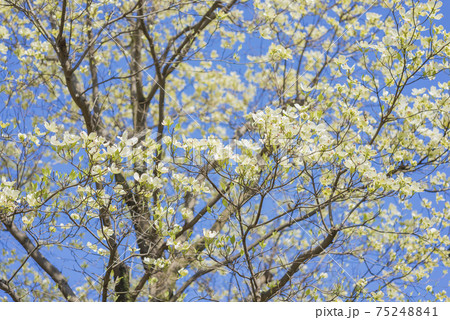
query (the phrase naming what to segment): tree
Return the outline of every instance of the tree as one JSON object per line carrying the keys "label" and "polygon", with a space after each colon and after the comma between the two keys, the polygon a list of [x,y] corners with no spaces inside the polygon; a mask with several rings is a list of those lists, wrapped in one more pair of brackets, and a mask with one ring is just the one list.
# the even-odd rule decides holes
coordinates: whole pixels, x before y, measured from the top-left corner
{"label": "tree", "polygon": [[431,272],[448,267],[449,185],[450,109],[448,76],[450,52],[450,36],[438,22],[440,1],[394,0],[317,0],[131,1],[82,1],[2,0],[0,6],[0,52],[2,61],[0,167],[0,240],[3,255],[0,266],[0,288],[6,301],[181,301],[204,300],[237,301],[347,301],[447,299],[445,292],[432,286],[440,280]]}

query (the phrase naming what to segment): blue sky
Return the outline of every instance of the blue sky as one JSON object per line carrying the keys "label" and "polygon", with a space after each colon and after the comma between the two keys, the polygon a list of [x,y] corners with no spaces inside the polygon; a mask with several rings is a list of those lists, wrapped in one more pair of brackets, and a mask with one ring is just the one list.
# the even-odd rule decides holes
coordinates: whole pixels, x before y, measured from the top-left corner
{"label": "blue sky", "polygon": [[[71,274],[71,263],[74,263],[73,257],[68,254],[66,255],[68,256],[62,255],[58,260],[55,254],[54,260],[55,264],[62,269],[66,273],[67,271],[70,276]],[[450,1],[443,1],[443,6],[440,11],[446,15],[441,21],[441,23],[445,28],[446,30],[450,30]],[[443,289],[448,289],[448,283],[449,277],[447,276],[444,281],[439,281],[438,286]],[[441,279],[443,269],[438,269],[432,276],[433,279],[437,280]],[[447,74],[445,75],[443,74],[434,81],[447,81],[450,79],[444,79],[449,76]],[[49,255],[50,255],[50,252],[44,252]],[[270,43],[268,40],[266,44]],[[431,86],[434,83],[430,83]]]}

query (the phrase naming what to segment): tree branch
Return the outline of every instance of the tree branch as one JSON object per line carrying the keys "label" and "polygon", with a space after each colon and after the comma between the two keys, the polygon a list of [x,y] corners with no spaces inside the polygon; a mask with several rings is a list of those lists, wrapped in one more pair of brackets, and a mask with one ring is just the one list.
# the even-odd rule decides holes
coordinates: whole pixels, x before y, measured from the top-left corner
{"label": "tree branch", "polygon": [[76,295],[70,287],[67,281],[60,271],[52,264],[40,253],[39,249],[35,246],[27,235],[22,231],[18,229],[16,225],[12,222],[2,221],[6,228],[21,245],[39,266],[54,280],[64,297],[67,301],[72,302],[78,301]]}
{"label": "tree branch", "polygon": [[275,286],[267,290],[261,294],[260,301],[267,301],[269,300],[280,291],[298,270],[301,265],[319,255],[329,246],[331,245],[334,239],[338,232],[338,228],[333,228],[326,238],[322,241],[319,245],[305,253],[298,255],[297,257],[293,262],[290,268],[277,283]]}
{"label": "tree branch", "polygon": [[20,302],[22,301],[20,297],[12,290],[9,284],[6,280],[2,279],[0,279],[0,290],[2,290],[10,296],[14,302]]}

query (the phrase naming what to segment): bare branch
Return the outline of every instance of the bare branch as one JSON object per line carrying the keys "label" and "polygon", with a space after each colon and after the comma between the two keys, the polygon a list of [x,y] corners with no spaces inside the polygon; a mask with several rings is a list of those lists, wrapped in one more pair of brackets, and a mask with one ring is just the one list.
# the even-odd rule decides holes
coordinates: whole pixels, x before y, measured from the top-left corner
{"label": "bare branch", "polygon": [[6,221],[2,221],[6,228],[30,255],[37,264],[54,280],[66,300],[70,302],[79,301],[76,295],[70,287],[66,279],[59,270],[44,257],[40,252],[38,248],[34,245],[30,239],[23,231],[19,230],[13,222]]}

